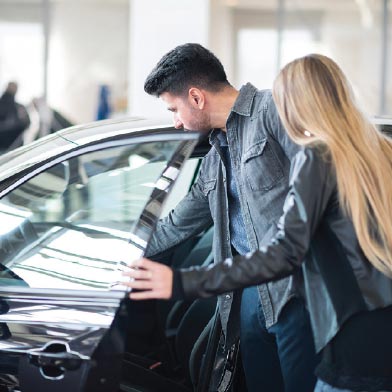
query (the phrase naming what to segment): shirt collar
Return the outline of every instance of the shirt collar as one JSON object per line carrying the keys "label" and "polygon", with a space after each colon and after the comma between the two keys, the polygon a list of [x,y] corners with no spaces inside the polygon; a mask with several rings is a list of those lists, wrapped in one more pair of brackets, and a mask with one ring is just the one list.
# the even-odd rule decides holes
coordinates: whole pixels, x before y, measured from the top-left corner
{"label": "shirt collar", "polygon": [[216,134],[216,139],[219,143],[221,147],[226,147],[228,146],[228,142],[226,133],[222,131],[221,131]]}
{"label": "shirt collar", "polygon": [[255,87],[250,83],[248,83],[240,88],[239,94],[233,106],[232,111],[240,115],[246,116],[250,116],[254,97],[257,91],[256,87]]}
{"label": "shirt collar", "polygon": [[[222,144],[221,134],[224,132],[220,129],[212,129],[212,130],[209,136],[209,141],[210,145],[214,146],[216,143],[221,146],[222,146],[221,142]],[[226,140],[227,142],[227,137]]]}
{"label": "shirt collar", "polygon": [[[244,116],[250,116],[254,97],[257,91],[256,87],[255,87],[250,83],[246,83],[248,84],[243,85],[240,90],[236,100],[231,111]],[[217,141],[217,137],[220,132],[223,132],[219,129],[213,129],[209,135],[209,141],[212,146]],[[221,140],[218,139],[219,145]]]}

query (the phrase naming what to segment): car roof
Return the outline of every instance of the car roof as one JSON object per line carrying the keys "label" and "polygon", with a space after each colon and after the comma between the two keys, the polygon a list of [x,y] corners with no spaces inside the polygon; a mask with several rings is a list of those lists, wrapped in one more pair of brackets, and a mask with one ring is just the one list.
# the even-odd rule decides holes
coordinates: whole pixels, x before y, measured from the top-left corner
{"label": "car roof", "polygon": [[392,117],[386,116],[374,116],[372,119],[373,123],[377,125],[388,125],[392,126]]}
{"label": "car roof", "polygon": [[116,136],[144,131],[148,131],[160,128],[166,128],[174,131],[175,129],[170,122],[158,119],[149,119],[140,117],[122,118],[124,119],[97,121],[81,125],[70,127],[57,132],[57,135],[73,143],[82,144],[99,141],[103,139],[107,139],[113,136]]}
{"label": "car roof", "polygon": [[133,118],[98,121],[81,125],[70,127],[39,139],[32,143],[21,147],[0,156],[0,181],[27,168],[51,158],[88,144],[94,144],[106,140],[116,138],[124,138],[137,136],[150,135],[154,133],[165,133],[174,135],[178,135],[178,139],[198,139],[199,135],[197,132],[191,133],[176,130],[167,120],[132,117]]}

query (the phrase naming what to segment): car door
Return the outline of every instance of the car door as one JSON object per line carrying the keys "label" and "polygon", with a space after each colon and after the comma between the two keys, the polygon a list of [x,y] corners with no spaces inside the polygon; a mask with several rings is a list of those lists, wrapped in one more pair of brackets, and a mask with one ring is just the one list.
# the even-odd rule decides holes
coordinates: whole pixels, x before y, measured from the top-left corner
{"label": "car door", "polygon": [[104,391],[115,390],[118,381],[123,343],[121,323],[132,322],[132,318],[125,314],[122,305],[127,293],[121,283],[121,272],[131,260],[140,257],[145,250],[166,197],[197,140],[198,135],[166,131],[104,140],[77,147],[29,168],[23,167],[20,174],[4,179],[0,185],[0,382],[11,390],[79,391],[84,390]]}

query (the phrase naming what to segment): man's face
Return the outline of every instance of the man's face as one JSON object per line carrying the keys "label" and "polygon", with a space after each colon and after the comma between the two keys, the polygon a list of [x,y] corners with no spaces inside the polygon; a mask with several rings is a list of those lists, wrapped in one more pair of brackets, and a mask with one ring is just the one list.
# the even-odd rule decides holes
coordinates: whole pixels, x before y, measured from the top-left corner
{"label": "man's face", "polygon": [[196,103],[192,101],[192,97],[188,96],[176,96],[166,92],[160,95],[160,97],[165,103],[169,111],[173,112],[173,117],[174,127],[177,129],[184,128],[184,130],[197,131],[204,133],[208,133],[212,128],[210,123],[209,114],[204,110],[198,108]]}

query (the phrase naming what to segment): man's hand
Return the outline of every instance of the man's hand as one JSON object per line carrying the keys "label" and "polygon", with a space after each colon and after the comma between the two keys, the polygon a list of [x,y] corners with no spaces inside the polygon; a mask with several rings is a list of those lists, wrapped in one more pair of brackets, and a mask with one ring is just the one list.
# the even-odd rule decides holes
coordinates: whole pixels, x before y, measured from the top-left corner
{"label": "man's hand", "polygon": [[142,290],[140,291],[130,293],[130,298],[135,300],[152,299],[169,299],[172,295],[173,272],[172,269],[163,264],[154,262],[146,258],[141,258],[129,265],[129,269],[122,274],[131,278],[129,281],[122,283],[133,289]]}

